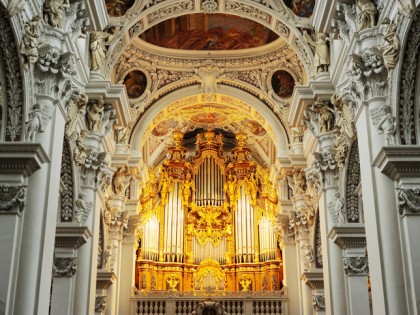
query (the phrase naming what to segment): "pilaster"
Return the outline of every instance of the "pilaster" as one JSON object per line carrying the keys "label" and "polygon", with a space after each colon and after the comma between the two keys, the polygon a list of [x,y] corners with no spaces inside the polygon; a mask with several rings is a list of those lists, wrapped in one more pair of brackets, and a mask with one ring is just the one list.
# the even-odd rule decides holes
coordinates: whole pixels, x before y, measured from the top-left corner
{"label": "pilaster", "polygon": [[398,215],[401,239],[401,249],[403,261],[404,277],[407,295],[409,313],[414,314],[420,311],[419,307],[420,277],[418,269],[418,264],[420,257],[420,245],[418,241],[420,237],[420,231],[418,227],[420,223],[420,162],[419,158],[420,154],[420,146],[400,145],[399,146],[383,147],[376,157],[373,163],[380,171],[394,181],[395,192],[392,194],[397,197],[393,202],[396,206],[393,213]]}

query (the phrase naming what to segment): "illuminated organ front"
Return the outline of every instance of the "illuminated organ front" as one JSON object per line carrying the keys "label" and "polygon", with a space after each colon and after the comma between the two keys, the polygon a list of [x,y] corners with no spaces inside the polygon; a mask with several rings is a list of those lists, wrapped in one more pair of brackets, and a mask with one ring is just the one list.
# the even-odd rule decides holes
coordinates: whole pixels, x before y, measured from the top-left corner
{"label": "illuminated organ front", "polygon": [[246,134],[239,132],[236,136],[236,146],[230,154],[224,152],[223,136],[209,129],[196,135],[195,150],[190,152],[182,145],[183,135],[180,131],[173,131],[173,144],[168,150],[167,158],[158,169],[152,168],[149,173],[149,180],[144,186],[141,199],[142,233],[137,263],[137,287],[146,291],[155,290],[202,291],[249,291],[278,290],[281,286],[282,275],[280,250],[278,249],[276,232],[273,227],[278,203],[276,189],[269,179],[269,171],[251,161],[251,151],[245,146]]}

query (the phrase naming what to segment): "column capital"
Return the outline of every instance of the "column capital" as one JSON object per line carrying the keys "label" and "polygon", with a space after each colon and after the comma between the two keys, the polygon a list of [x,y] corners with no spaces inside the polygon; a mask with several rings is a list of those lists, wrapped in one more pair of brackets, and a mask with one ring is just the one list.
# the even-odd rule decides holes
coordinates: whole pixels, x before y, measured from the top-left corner
{"label": "column capital", "polygon": [[112,271],[106,271],[100,270],[102,271],[98,271],[97,276],[96,284],[96,288],[97,290],[106,289],[114,283],[117,278],[115,273]]}
{"label": "column capital", "polygon": [[367,257],[353,256],[351,257],[345,257],[343,258],[344,268],[346,275],[353,276],[366,276],[369,272],[369,266],[368,259]]}
{"label": "column capital", "polygon": [[54,257],[53,262],[53,276],[56,277],[72,277],[75,275],[77,268],[77,258],[75,257]]}

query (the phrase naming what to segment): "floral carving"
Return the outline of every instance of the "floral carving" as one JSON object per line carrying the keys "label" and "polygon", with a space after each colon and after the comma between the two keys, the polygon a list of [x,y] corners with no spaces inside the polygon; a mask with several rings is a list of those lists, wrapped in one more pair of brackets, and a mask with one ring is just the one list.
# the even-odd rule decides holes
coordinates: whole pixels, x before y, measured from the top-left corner
{"label": "floral carving", "polygon": [[417,118],[415,116],[414,102],[416,83],[416,74],[418,71],[418,57],[420,50],[420,19],[416,19],[411,26],[410,31],[407,37],[408,39],[404,55],[404,62],[402,67],[401,82],[401,88],[399,110],[399,118],[401,134],[401,144],[417,144],[418,142],[416,138],[416,129],[417,127],[415,122]]}
{"label": "floral carving", "polygon": [[347,276],[348,275],[367,275],[369,271],[368,259],[369,258],[365,257],[353,256],[355,257],[345,257],[344,260],[344,270]]}
{"label": "floral carving", "polygon": [[25,206],[26,186],[22,185],[15,186],[7,185],[0,185],[0,212],[13,212],[18,213],[22,212]]}
{"label": "floral carving", "polygon": [[348,163],[347,172],[346,194],[347,216],[347,221],[350,223],[355,223],[359,222],[359,199],[358,195],[356,191],[360,182],[360,162],[358,146],[357,139],[351,146]]}
{"label": "floral carving", "polygon": [[398,208],[400,215],[411,214],[416,214],[420,213],[420,191],[419,187],[414,189],[397,189],[398,197]]}
{"label": "floral carving", "polygon": [[54,257],[53,264],[53,276],[56,277],[71,277],[75,275],[77,268],[77,258],[73,257]]}
{"label": "floral carving", "polygon": [[[6,122],[6,140],[11,141],[20,140],[20,136],[22,131],[22,83],[20,71],[19,58],[18,49],[17,49],[10,24],[10,19],[7,15],[5,10],[0,9],[0,42],[1,56],[4,66],[5,86],[1,87],[6,96],[7,111],[5,106],[3,109],[3,117],[7,115]],[[10,5],[13,2],[9,2]]]}
{"label": "floral carving", "polygon": [[61,174],[60,178],[64,185],[64,189],[60,192],[61,198],[61,211],[60,218],[61,222],[71,222],[73,218],[73,174],[71,158],[70,150],[68,142],[65,139],[63,145],[62,157]]}
{"label": "floral carving", "polygon": [[186,0],[188,1],[183,1],[163,7],[147,15],[148,23],[150,24],[154,24],[163,19],[167,19],[172,16],[178,15],[186,11],[192,11],[194,8],[194,2],[191,0]]}

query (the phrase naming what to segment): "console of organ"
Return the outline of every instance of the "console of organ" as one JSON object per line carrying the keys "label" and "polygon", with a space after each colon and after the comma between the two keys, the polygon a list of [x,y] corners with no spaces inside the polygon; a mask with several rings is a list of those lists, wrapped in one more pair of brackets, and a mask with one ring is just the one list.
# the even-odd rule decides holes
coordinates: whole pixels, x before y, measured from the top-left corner
{"label": "console of organ", "polygon": [[[251,159],[251,151],[245,146],[246,136],[243,132],[236,135],[237,147],[228,155],[223,150],[223,137],[210,129],[201,134],[197,134],[195,151],[193,156],[187,159],[187,150],[182,145],[183,134],[176,130],[173,134],[173,144],[168,150],[168,158],[159,168],[159,174],[153,168],[150,173],[151,182],[146,183],[141,199],[142,234],[138,260],[139,281],[144,282],[141,287],[147,289],[169,289],[165,284],[169,276],[183,279],[187,278],[192,281],[179,281],[179,290],[190,291],[204,286],[197,284],[198,279],[205,278],[207,268],[219,266],[221,274],[226,274],[227,278],[238,279],[243,272],[253,274],[254,283],[250,286],[255,290],[261,289],[262,277],[281,279],[280,256],[276,241],[277,237],[273,226],[275,221],[277,206],[276,190],[269,180],[268,170],[256,165]],[[151,277],[160,278],[161,288],[151,288]],[[238,290],[242,287],[236,282],[223,289],[230,290]],[[220,283],[209,287],[220,289]],[[245,264],[248,269],[240,270]],[[171,270],[170,276],[167,269]]]}

